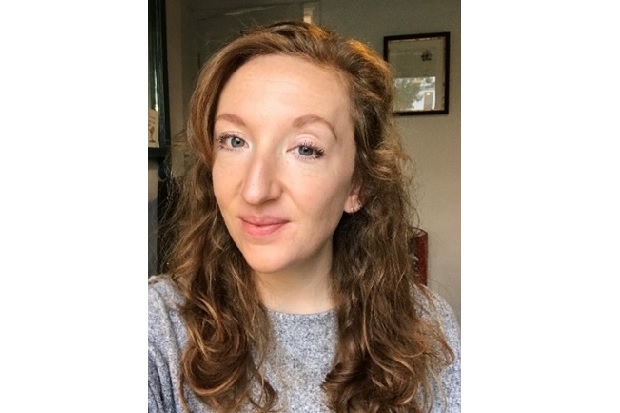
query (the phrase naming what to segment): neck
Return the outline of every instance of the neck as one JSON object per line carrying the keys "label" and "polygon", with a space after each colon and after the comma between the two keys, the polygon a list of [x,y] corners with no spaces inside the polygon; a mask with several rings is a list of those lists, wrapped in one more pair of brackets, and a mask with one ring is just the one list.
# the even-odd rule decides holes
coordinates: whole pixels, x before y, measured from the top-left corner
{"label": "neck", "polygon": [[329,270],[315,275],[283,273],[261,274],[255,273],[256,283],[259,294],[263,303],[268,309],[280,312],[294,314],[310,314],[322,312],[332,309],[334,304],[331,292],[330,277]]}

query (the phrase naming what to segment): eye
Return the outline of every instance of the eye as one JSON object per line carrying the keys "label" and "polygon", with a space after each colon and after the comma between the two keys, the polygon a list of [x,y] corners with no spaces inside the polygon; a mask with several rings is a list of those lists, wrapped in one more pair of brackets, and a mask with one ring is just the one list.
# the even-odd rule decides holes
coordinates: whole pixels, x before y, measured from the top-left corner
{"label": "eye", "polygon": [[298,154],[304,156],[311,156],[315,155],[316,150],[314,148],[304,145],[297,147],[298,151]]}
{"label": "eye", "polygon": [[295,154],[300,157],[307,158],[319,158],[323,155],[324,151],[320,148],[311,143],[305,143],[300,145],[295,148]]}
{"label": "eye", "polygon": [[237,149],[242,148],[246,146],[246,141],[242,138],[234,134],[223,134],[218,137],[218,142],[220,147],[227,150]]}
{"label": "eye", "polygon": [[230,145],[234,148],[240,148],[244,146],[245,142],[243,139],[237,136],[233,136],[231,137],[230,138]]}

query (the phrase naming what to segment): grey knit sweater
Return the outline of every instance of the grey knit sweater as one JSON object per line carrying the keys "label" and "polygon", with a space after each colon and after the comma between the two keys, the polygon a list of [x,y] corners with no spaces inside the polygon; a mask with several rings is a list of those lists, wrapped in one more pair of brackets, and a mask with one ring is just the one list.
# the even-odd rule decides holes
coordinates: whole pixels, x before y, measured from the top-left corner
{"label": "grey knit sweater", "polygon": [[[323,402],[320,386],[331,367],[336,337],[336,322],[334,311],[306,315],[288,314],[269,311],[275,334],[275,344],[266,363],[265,374],[278,395],[278,406],[285,412],[329,412]],[[149,359],[148,396],[149,413],[181,413],[183,410],[178,392],[180,356],[187,341],[185,326],[176,309],[183,299],[174,286],[167,278],[152,277],[149,281],[149,332],[148,355]],[[433,293],[434,308],[455,355],[455,362],[440,374],[444,391],[436,393],[433,412],[460,413],[460,330],[451,309],[445,300]],[[191,413],[211,413],[210,408],[204,405],[189,389],[184,389]]]}

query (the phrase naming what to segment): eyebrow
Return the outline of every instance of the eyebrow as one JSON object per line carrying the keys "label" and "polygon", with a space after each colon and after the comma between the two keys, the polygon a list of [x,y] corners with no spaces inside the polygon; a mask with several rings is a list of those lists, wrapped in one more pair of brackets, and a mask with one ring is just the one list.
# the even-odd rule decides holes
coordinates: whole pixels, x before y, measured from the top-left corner
{"label": "eyebrow", "polygon": [[329,128],[333,135],[337,141],[337,136],[335,132],[334,126],[328,121],[322,117],[314,114],[307,114],[296,118],[293,123],[294,128],[301,128],[306,125],[310,123],[319,123],[323,124]]}
{"label": "eyebrow", "polygon": [[[315,123],[320,123],[328,127],[332,133],[335,139],[337,140],[337,135],[336,135],[334,126],[329,121],[322,117],[318,115],[314,114],[305,114],[294,119],[293,123],[293,127],[298,129],[303,127],[308,124]],[[245,127],[246,125],[242,118],[234,114],[227,113],[223,113],[216,116],[215,120],[223,120],[228,121],[240,126]]]}
{"label": "eyebrow", "polygon": [[232,114],[224,113],[225,114],[220,114],[216,116],[215,120],[225,120],[236,124],[240,126],[246,126],[245,123],[242,118],[236,115]]}

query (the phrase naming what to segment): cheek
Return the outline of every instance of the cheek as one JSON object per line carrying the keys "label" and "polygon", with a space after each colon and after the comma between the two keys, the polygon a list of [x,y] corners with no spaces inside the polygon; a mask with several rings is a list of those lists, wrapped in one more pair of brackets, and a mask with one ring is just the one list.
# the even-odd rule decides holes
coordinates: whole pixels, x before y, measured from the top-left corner
{"label": "cheek", "polygon": [[228,174],[215,162],[213,168],[212,173],[214,194],[219,205],[224,200],[226,196],[226,189],[230,187],[230,174]]}
{"label": "cheek", "polygon": [[323,179],[306,185],[302,188],[298,188],[296,195],[298,205],[310,215],[320,218],[326,218],[328,214],[331,216],[338,215],[342,212],[348,193],[349,186],[345,183],[333,183],[328,180]]}

